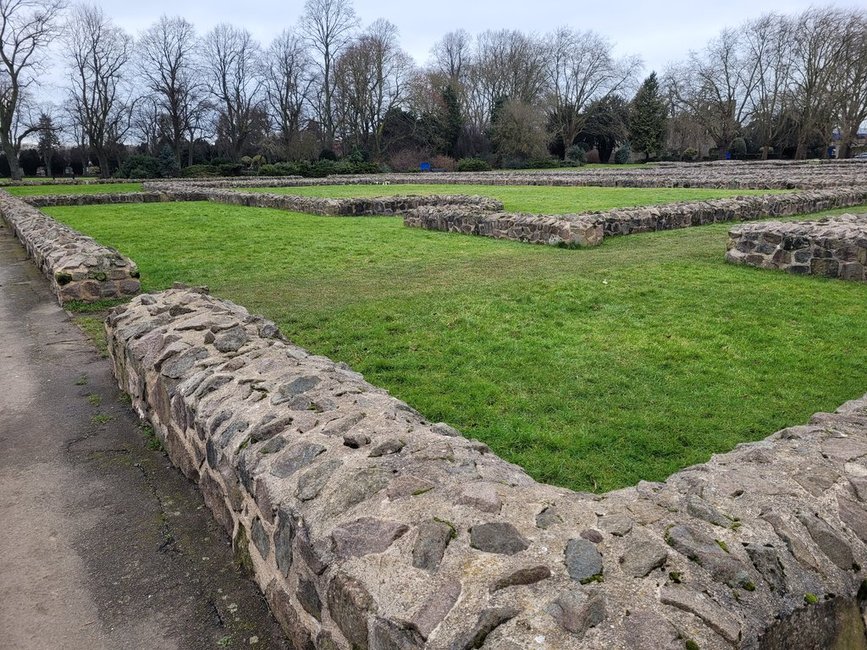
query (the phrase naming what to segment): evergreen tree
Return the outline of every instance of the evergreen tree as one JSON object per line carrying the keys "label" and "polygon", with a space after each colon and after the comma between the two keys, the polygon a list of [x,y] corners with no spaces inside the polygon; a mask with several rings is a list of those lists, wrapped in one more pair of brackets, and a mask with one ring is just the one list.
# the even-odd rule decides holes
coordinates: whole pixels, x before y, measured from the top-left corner
{"label": "evergreen tree", "polygon": [[159,162],[159,175],[165,178],[174,177],[178,175],[180,168],[174,153],[169,145],[165,144],[160,151]]}
{"label": "evergreen tree", "polygon": [[52,176],[52,162],[55,151],[60,145],[59,139],[57,133],[57,129],[53,124],[52,118],[48,115],[42,112],[37,125],[37,130],[39,137],[37,147],[38,152],[45,169],[46,176]]}
{"label": "evergreen tree", "polygon": [[445,105],[445,112],[443,128],[443,138],[445,146],[445,154],[452,157],[456,156],[457,143],[463,130],[463,119],[461,113],[460,106],[457,94],[451,83],[444,88],[442,95],[443,101]]}
{"label": "evergreen tree", "polygon": [[652,72],[644,81],[632,101],[630,122],[631,142],[633,150],[645,152],[645,160],[657,155],[663,150],[666,134],[668,115],[666,102],[661,93],[656,73]]}

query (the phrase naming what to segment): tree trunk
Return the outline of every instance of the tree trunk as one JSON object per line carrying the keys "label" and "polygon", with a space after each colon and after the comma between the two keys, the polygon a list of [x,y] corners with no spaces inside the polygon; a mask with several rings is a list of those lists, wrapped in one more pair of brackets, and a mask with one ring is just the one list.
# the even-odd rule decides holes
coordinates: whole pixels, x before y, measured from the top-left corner
{"label": "tree trunk", "polygon": [[19,163],[16,150],[14,146],[3,137],[2,148],[10,167],[10,178],[15,181],[19,181],[23,179],[23,172]]}
{"label": "tree trunk", "polygon": [[109,179],[109,170],[108,157],[105,152],[97,152],[97,158],[100,169],[100,174],[101,178],[105,179]]}

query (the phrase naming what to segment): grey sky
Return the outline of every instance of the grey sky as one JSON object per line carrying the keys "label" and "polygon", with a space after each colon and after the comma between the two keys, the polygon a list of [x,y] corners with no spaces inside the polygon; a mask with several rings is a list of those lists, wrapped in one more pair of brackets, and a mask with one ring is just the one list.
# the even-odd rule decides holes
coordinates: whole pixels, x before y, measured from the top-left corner
{"label": "grey sky", "polygon": [[[638,54],[644,59],[646,73],[653,69],[662,71],[667,63],[685,56],[690,49],[698,49],[723,28],[769,12],[796,13],[814,4],[859,5],[851,2],[820,3],[803,0],[776,1],[762,0],[734,0],[707,2],[680,0],[661,2],[643,2],[635,0],[614,0],[591,2],[547,0],[356,0],[354,4],[364,25],[380,17],[388,19],[399,28],[403,47],[420,63],[425,63],[433,44],[447,32],[460,28],[475,33],[489,29],[507,28],[542,33],[561,25],[597,31],[616,42],[618,54]],[[252,0],[179,1],[155,0],[134,3],[127,0],[104,0],[101,4],[107,13],[128,31],[137,34],[163,13],[183,16],[195,24],[201,33],[219,23],[226,22],[245,27],[265,44],[283,29],[296,23],[303,9],[303,1]]]}

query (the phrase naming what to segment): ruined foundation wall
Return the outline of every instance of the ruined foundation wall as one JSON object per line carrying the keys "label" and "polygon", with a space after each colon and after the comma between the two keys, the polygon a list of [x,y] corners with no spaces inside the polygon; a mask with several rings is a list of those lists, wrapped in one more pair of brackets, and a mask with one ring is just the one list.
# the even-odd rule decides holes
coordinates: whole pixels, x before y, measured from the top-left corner
{"label": "ruined foundation wall", "polygon": [[52,219],[27,203],[0,190],[0,215],[6,221],[50,283],[52,290],[62,304],[71,300],[89,301],[130,296],[140,292],[139,272],[135,263],[112,248],[102,246],[94,240]]}
{"label": "ruined foundation wall", "polygon": [[[283,339],[274,325],[231,303],[181,288],[136,298],[113,312],[107,323],[111,357],[119,384],[163,439],[170,458],[201,487],[207,504],[232,537],[239,561],[250,568],[296,648],[426,648],[459,649],[590,648],[609,649],[758,648],[762,635],[778,619],[821,603],[851,602],[865,577],[867,555],[867,396],[796,426],[674,474],[665,483],[647,483],[602,495],[581,494],[535,482],[519,468],[498,458],[485,444],[465,438],[446,424],[433,423],[343,365],[309,353]],[[833,635],[830,623],[813,631]]]}

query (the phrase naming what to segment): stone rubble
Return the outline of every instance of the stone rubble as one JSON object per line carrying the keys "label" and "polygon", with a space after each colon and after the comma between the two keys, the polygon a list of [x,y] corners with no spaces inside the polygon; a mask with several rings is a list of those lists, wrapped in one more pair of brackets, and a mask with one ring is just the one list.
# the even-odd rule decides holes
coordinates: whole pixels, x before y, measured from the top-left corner
{"label": "stone rubble", "polygon": [[114,249],[100,245],[94,240],[52,219],[35,208],[0,189],[0,214],[24,246],[36,264],[49,280],[51,288],[61,304],[73,300],[90,302],[102,299],[121,298],[137,294],[140,289],[139,273],[135,263]]}
{"label": "stone rubble", "polygon": [[774,221],[739,226],[730,230],[726,258],[729,262],[771,269],[778,269],[801,275],[812,275],[856,281],[867,281],[867,214],[856,215],[848,214],[842,216],[817,220],[784,222]]}
{"label": "stone rubble", "polygon": [[[131,395],[134,407],[152,423],[173,462],[201,487],[207,505],[231,535],[240,563],[249,567],[296,648],[342,649],[597,648],[758,648],[763,633],[778,620],[821,603],[828,607],[850,602],[867,576],[867,396],[845,404],[832,414],[816,414],[808,425],[792,427],[674,474],[663,483],[645,483],[599,496],[536,483],[523,470],[497,457],[485,445],[424,417],[344,365],[309,353],[285,340],[272,323],[201,291],[180,288],[138,297],[114,310],[106,323],[111,358],[120,387]],[[215,345],[228,332],[231,345]]]}

